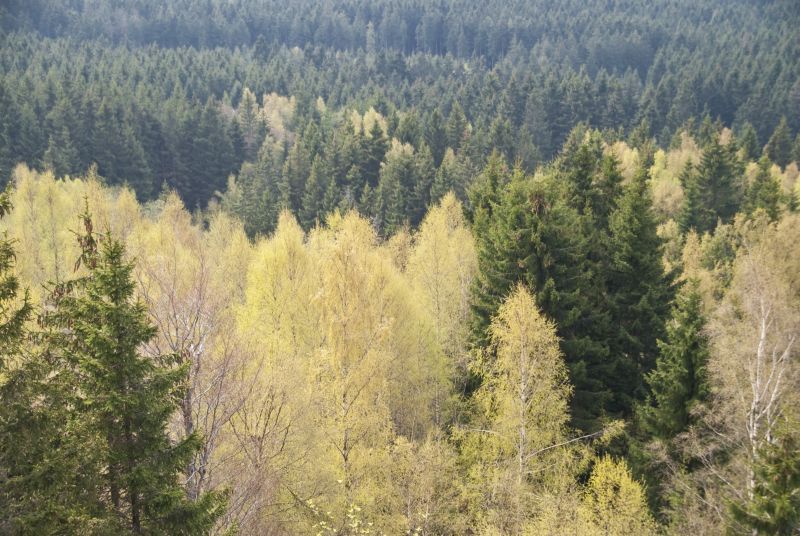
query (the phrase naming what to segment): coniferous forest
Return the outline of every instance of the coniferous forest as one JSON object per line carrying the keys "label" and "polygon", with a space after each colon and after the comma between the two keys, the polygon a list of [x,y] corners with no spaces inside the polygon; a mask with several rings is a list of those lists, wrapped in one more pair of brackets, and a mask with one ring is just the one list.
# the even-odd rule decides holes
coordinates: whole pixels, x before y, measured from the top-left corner
{"label": "coniferous forest", "polygon": [[597,535],[716,534],[796,536],[800,526],[800,7],[796,0],[290,0],[5,0],[0,6],[0,498],[0,534],[21,535]]}

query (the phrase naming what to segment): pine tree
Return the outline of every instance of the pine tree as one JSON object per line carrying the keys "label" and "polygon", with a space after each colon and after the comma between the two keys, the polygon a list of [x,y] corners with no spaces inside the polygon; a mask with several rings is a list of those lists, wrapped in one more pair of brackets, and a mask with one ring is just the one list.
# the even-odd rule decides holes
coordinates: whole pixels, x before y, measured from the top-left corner
{"label": "pine tree", "polygon": [[709,357],[707,337],[704,332],[705,322],[702,310],[702,299],[700,295],[697,281],[689,281],[679,292],[669,320],[666,326],[666,339],[658,341],[659,353],[655,369],[645,377],[652,396],[650,403],[641,408],[643,423],[650,434],[657,437],[668,439],[685,430],[690,422],[690,417],[693,406],[704,400],[708,393],[706,366]]}
{"label": "pine tree", "polygon": [[759,209],[763,209],[772,221],[777,220],[780,214],[780,206],[779,206],[781,195],[780,186],[772,175],[771,170],[772,165],[766,155],[759,160],[758,169],[755,176],[746,191],[743,204],[743,210],[748,214],[752,214]]}
{"label": "pine tree", "polygon": [[792,142],[786,118],[784,115],[769,140],[765,148],[765,151],[770,160],[777,164],[783,169],[791,162],[792,156]]}
{"label": "pine tree", "polygon": [[657,350],[657,339],[663,335],[664,321],[671,296],[669,280],[665,274],[661,256],[661,240],[657,234],[657,226],[652,209],[647,171],[641,168],[627,188],[616,211],[611,215],[609,244],[610,260],[607,289],[611,303],[612,324],[618,329],[610,341],[611,353],[615,358],[607,377],[611,388],[616,394],[616,409],[626,411],[631,410],[631,398],[641,393],[641,374],[654,366]]}

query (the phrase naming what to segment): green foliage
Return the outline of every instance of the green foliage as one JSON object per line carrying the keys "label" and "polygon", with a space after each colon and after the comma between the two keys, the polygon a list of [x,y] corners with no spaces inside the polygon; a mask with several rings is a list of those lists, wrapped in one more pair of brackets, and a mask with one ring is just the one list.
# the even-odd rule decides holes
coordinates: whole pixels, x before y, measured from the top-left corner
{"label": "green foliage", "polygon": [[86,233],[79,237],[82,250],[80,262],[88,271],[85,278],[55,287],[54,309],[44,317],[43,351],[25,361],[3,389],[11,404],[4,412],[2,423],[2,459],[9,472],[2,494],[10,506],[8,523],[16,531],[27,532],[33,530],[102,533],[208,533],[225,508],[224,492],[208,493],[190,502],[178,479],[201,440],[194,434],[174,444],[165,431],[170,417],[177,408],[188,370],[176,364],[175,356],[146,357],[139,353],[141,346],[157,334],[142,303],[134,300],[133,265],[126,260],[122,243],[107,237],[98,246],[88,214],[83,216]]}
{"label": "green foliage", "polygon": [[741,190],[739,165],[730,145],[723,147],[717,135],[704,147],[702,159],[698,167],[693,170],[688,165],[681,177],[681,181],[686,189],[686,200],[681,217],[681,225],[683,229],[694,229],[699,233],[713,230],[719,219],[724,223],[729,223],[739,208],[742,194]]}
{"label": "green foliage", "polygon": [[607,389],[609,378],[602,370],[608,370],[606,360],[608,353],[606,342],[600,337],[603,313],[600,302],[592,300],[601,295],[602,281],[598,290],[588,252],[585,219],[567,201],[570,191],[559,185],[557,172],[536,178],[527,177],[518,171],[510,177],[496,158],[487,167],[479,188],[472,191],[473,216],[479,266],[472,293],[472,333],[475,344],[483,345],[487,334],[485,326],[515,284],[523,283],[536,293],[538,304],[548,316],[556,321],[562,349],[571,370],[571,381],[576,388],[573,403],[573,418],[576,425],[588,428],[602,411],[610,395]]}
{"label": "green foliage", "polygon": [[758,169],[756,174],[746,190],[742,207],[743,211],[748,214],[752,214],[759,210],[763,210],[772,221],[777,220],[780,214],[780,207],[781,195],[780,186],[777,181],[773,178],[771,171],[772,164],[765,155],[758,161]]}
{"label": "green foliage", "polygon": [[604,376],[615,397],[613,410],[630,412],[633,400],[642,396],[642,374],[654,366],[658,349],[656,340],[664,335],[664,320],[671,297],[670,282],[664,271],[661,255],[661,240],[657,235],[646,171],[639,170],[620,199],[618,208],[611,214],[609,224],[609,245],[610,257],[607,288],[610,303],[611,323],[616,328],[609,340],[610,354],[615,357],[610,371]]}
{"label": "green foliage", "polygon": [[756,482],[751,498],[743,503],[732,503],[731,509],[735,519],[756,534],[788,536],[796,533],[800,522],[800,497],[797,492],[800,487],[800,450],[796,430],[791,430],[788,434],[784,431],[762,448],[754,465]]}
{"label": "green foliage", "polygon": [[786,118],[782,117],[778,125],[772,134],[765,148],[765,152],[769,159],[783,168],[787,166],[792,159],[793,154],[791,137]]}
{"label": "green foliage", "polygon": [[666,339],[658,341],[659,354],[655,368],[645,377],[652,396],[649,404],[640,409],[646,429],[652,436],[669,439],[685,430],[690,423],[692,410],[696,404],[705,400],[708,395],[707,363],[709,355],[702,301],[696,281],[689,281],[679,292],[670,318],[666,324]]}
{"label": "green foliage", "polygon": [[742,131],[738,133],[737,142],[738,146],[743,150],[745,159],[752,161],[752,160],[756,160],[762,155],[762,147],[759,143],[757,134],[752,124],[748,122],[743,126]]}
{"label": "green foliage", "polygon": [[[0,381],[2,381],[2,374],[6,361],[17,353],[24,331],[24,326],[32,312],[32,307],[28,299],[27,290],[20,296],[20,282],[14,271],[15,259],[14,242],[8,237],[8,233],[4,232],[0,239]],[[10,192],[6,190],[0,194],[0,218],[5,217],[11,209]]]}

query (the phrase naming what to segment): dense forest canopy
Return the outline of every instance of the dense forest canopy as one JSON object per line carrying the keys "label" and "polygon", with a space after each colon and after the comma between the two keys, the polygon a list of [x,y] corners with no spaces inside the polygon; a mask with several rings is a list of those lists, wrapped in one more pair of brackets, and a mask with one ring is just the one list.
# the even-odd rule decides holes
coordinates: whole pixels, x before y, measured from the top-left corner
{"label": "dense forest canopy", "polygon": [[171,0],[7,0],[0,8],[0,253],[0,534],[367,534],[462,535],[795,534],[800,527],[800,340],[800,8],[794,0],[373,1]]}

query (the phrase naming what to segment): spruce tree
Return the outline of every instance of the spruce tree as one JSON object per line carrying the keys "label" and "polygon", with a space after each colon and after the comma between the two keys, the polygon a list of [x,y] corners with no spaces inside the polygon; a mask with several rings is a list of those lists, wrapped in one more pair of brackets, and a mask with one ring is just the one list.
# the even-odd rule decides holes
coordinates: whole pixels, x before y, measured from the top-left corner
{"label": "spruce tree", "polygon": [[[20,286],[19,281],[14,272],[15,258],[14,243],[8,236],[6,231],[0,238],[0,371],[1,373],[9,356],[15,355],[22,338],[24,325],[31,313],[31,305],[28,300],[28,294],[26,290],[23,294],[19,303]],[[10,192],[8,188],[0,194],[0,218],[5,217],[11,209]]]}
{"label": "spruce tree", "polygon": [[65,126],[60,130],[50,135],[47,149],[44,154],[44,163],[47,168],[52,170],[55,175],[60,177],[69,174],[73,174],[79,171],[79,165],[80,165],[78,152],[73,143],[69,129]]}
{"label": "spruce tree", "polygon": [[460,147],[467,129],[468,123],[463,110],[457,101],[451,109],[446,126],[447,141],[450,148],[457,151]]}
{"label": "spruce tree", "polygon": [[494,157],[471,195],[479,270],[473,282],[471,326],[473,345],[484,348],[488,346],[487,329],[491,320],[515,283],[523,283],[533,291],[542,310],[556,322],[563,352],[570,370],[571,381],[575,387],[572,410],[573,424],[580,429],[593,429],[607,402],[611,397],[606,386],[609,382],[602,369],[608,358],[608,350],[604,342],[597,337],[597,324],[604,325],[602,314],[591,300],[598,275],[593,273],[586,259],[588,248],[582,217],[568,203],[564,185],[558,181],[559,175],[552,172],[538,179],[527,177],[518,169],[510,177],[500,158]]}
{"label": "spruce tree", "polygon": [[508,170],[498,153],[493,153],[483,173],[477,178],[469,192],[470,206],[469,214],[476,243],[479,270],[473,283],[471,306],[471,337],[474,345],[484,347],[488,345],[489,339],[488,329],[492,318],[513,281],[498,282],[494,279],[499,276],[495,263],[499,261],[496,242],[492,229],[496,222],[495,212],[499,207],[502,190],[510,178]]}
{"label": "spruce tree", "polygon": [[661,240],[657,234],[657,226],[653,212],[647,171],[641,168],[627,187],[618,207],[610,217],[609,228],[609,246],[610,260],[607,289],[610,300],[612,323],[616,331],[609,342],[613,359],[608,375],[609,385],[615,395],[615,410],[628,412],[632,406],[632,396],[641,395],[642,383],[642,373],[654,365],[657,352],[657,340],[663,333],[668,304],[671,298],[670,283],[665,273],[661,257]]}
{"label": "spruce tree", "polygon": [[441,165],[436,171],[430,192],[430,198],[432,204],[438,203],[447,193],[453,191],[461,199],[463,192],[457,191],[455,161],[456,157],[452,149],[448,148]]}
{"label": "spruce tree", "polygon": [[102,496],[107,510],[113,513],[120,526],[130,533],[208,533],[224,508],[224,496],[218,493],[207,493],[193,502],[188,500],[179,479],[192,454],[200,447],[200,438],[194,434],[174,443],[167,433],[168,420],[179,407],[180,396],[188,373],[186,367],[177,366],[177,356],[148,357],[140,354],[140,347],[156,335],[155,327],[149,323],[145,306],[134,298],[133,264],[125,259],[125,248],[118,240],[108,238],[97,244],[88,215],[83,215],[86,232],[80,239],[82,250],[81,262],[88,268],[89,274],[76,291],[66,293],[58,302],[52,321],[61,328],[53,342],[62,349],[65,358],[76,371],[84,416],[91,422],[90,430],[101,440],[99,453],[105,470],[102,475]]}
{"label": "spruce tree", "polygon": [[792,156],[793,161],[799,164],[800,164],[800,134],[798,134],[795,139],[793,147],[793,151]]}
{"label": "spruce tree", "polygon": [[448,144],[446,126],[438,108],[433,111],[428,120],[425,132],[425,141],[431,152],[434,164],[437,169],[441,164],[446,149]]}
{"label": "spruce tree", "polygon": [[706,366],[709,355],[707,338],[704,332],[705,320],[702,310],[702,299],[699,292],[697,281],[690,280],[678,293],[670,318],[666,325],[666,338],[658,341],[659,353],[655,368],[645,377],[651,393],[650,403],[641,408],[642,420],[646,429],[651,435],[665,439],[669,439],[685,430],[690,423],[690,417],[693,406],[706,398],[708,392]]}
{"label": "spruce tree", "polygon": [[730,221],[739,208],[741,194],[737,182],[737,165],[729,148],[720,144],[718,136],[714,136],[709,144],[705,147],[700,165],[693,171],[687,166],[681,176],[686,191],[683,212],[680,219],[682,229],[687,230],[692,227],[700,233],[713,230],[719,218],[724,222]]}
{"label": "spruce tree", "polygon": [[697,174],[694,165],[690,159],[685,165],[679,176],[679,181],[684,189],[684,199],[678,219],[679,227],[684,234],[691,229],[699,230],[703,230],[712,226],[714,220],[713,213],[708,207],[703,204],[700,187]]}
{"label": "spruce tree", "polygon": [[775,163],[784,168],[789,164],[792,158],[792,142],[786,117],[782,118],[769,140],[765,148],[766,155]]}
{"label": "spruce tree", "polygon": [[780,206],[779,206],[781,195],[780,186],[771,173],[772,164],[765,155],[759,160],[758,169],[751,183],[746,190],[743,206],[744,211],[748,214],[752,214],[759,209],[764,210],[772,221],[777,220],[780,214]]}
{"label": "spruce tree", "polygon": [[738,137],[737,144],[743,150],[746,161],[752,161],[758,159],[762,152],[755,129],[751,123],[747,122],[743,127]]}
{"label": "spruce tree", "polygon": [[431,153],[426,144],[422,146],[415,156],[415,181],[410,196],[409,210],[410,224],[415,227],[421,223],[426,214],[431,203],[431,191],[436,171]]}
{"label": "spruce tree", "polygon": [[772,442],[768,442],[761,450],[758,457],[754,462],[755,486],[752,492],[752,497],[743,503],[732,503],[731,508],[734,518],[750,530],[754,534],[766,534],[778,536],[791,536],[797,534],[800,522],[800,443],[795,430],[782,431]]}
{"label": "spruce tree", "polygon": [[373,188],[377,187],[381,165],[388,149],[388,141],[379,123],[376,120],[369,132],[369,135],[364,137],[364,142],[365,146],[364,151],[366,156],[362,170],[365,182]]}
{"label": "spruce tree", "polygon": [[0,83],[0,185],[5,185],[11,174],[14,163],[16,144],[15,136],[17,129],[14,120],[17,114],[16,106],[4,83]]}
{"label": "spruce tree", "polygon": [[325,185],[321,170],[323,165],[321,159],[317,156],[312,163],[310,173],[305,185],[305,191],[303,195],[299,217],[301,222],[305,229],[312,229],[321,215],[323,204],[323,200],[325,193]]}

